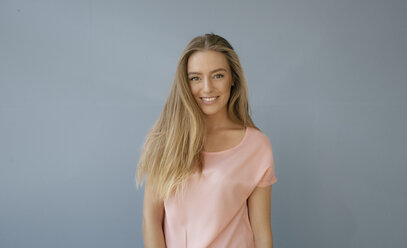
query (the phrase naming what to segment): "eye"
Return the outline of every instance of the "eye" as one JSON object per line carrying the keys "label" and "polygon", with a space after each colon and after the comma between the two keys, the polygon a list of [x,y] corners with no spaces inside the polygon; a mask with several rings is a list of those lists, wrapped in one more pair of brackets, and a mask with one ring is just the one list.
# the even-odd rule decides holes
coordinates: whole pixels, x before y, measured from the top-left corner
{"label": "eye", "polygon": [[198,77],[192,77],[188,79],[191,81],[197,81],[193,79],[198,79]]}
{"label": "eye", "polygon": [[220,79],[218,78],[222,78],[225,76],[222,74],[217,74],[216,73],[215,78]]}

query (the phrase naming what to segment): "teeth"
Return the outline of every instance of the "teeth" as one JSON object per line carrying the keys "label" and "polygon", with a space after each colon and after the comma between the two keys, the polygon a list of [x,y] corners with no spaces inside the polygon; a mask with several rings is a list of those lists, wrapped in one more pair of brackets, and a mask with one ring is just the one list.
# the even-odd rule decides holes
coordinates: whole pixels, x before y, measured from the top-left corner
{"label": "teeth", "polygon": [[206,101],[212,101],[216,99],[218,97],[208,98],[203,98],[205,97],[201,98]]}

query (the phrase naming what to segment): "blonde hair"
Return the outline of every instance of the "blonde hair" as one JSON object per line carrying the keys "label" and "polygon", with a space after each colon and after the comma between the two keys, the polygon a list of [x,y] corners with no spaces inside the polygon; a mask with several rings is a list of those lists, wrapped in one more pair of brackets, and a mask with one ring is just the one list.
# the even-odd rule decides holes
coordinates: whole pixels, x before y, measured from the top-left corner
{"label": "blonde hair", "polygon": [[203,158],[202,154],[204,141],[204,131],[206,127],[204,114],[195,100],[191,92],[187,75],[187,65],[189,56],[197,51],[212,50],[220,52],[225,55],[229,64],[234,84],[231,88],[230,98],[227,104],[228,117],[233,122],[258,129],[254,124],[249,114],[247,83],[237,54],[227,40],[220,36],[213,33],[209,33],[192,39],[185,48],[179,60],[174,79],[169,94],[159,118],[148,132],[137,167],[135,178],[137,187],[141,186],[144,176],[152,188],[154,193],[158,199],[165,200],[173,193],[178,193],[184,190],[187,180],[197,168],[201,176],[203,168]]}

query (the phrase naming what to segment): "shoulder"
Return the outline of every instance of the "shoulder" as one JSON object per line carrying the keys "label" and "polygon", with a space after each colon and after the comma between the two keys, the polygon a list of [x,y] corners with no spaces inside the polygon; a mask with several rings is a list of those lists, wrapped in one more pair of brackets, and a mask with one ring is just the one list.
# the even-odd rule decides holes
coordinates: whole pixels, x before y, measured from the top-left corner
{"label": "shoulder", "polygon": [[263,146],[271,146],[271,143],[269,138],[267,134],[266,134],[260,130],[254,127],[248,127],[248,132],[250,132],[250,139],[251,143],[257,144]]}

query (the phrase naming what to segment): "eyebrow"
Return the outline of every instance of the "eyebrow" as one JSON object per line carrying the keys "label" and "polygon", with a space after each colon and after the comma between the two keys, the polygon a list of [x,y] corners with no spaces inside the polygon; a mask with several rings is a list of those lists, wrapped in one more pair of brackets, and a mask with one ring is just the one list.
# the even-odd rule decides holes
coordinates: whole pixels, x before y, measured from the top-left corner
{"label": "eyebrow", "polygon": [[[223,68],[219,68],[214,70],[213,70],[209,73],[213,73],[219,71],[223,71],[221,70],[225,71],[227,70]],[[202,73],[196,72],[188,72],[188,75],[193,74],[200,74]]]}

